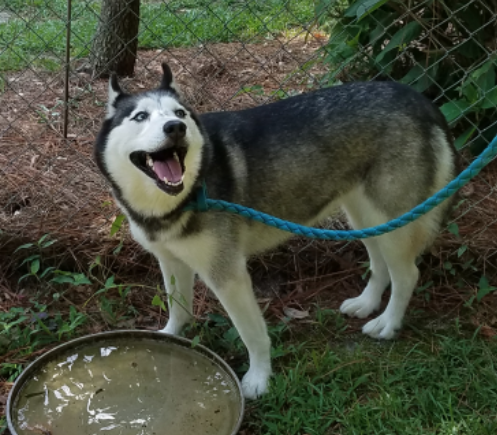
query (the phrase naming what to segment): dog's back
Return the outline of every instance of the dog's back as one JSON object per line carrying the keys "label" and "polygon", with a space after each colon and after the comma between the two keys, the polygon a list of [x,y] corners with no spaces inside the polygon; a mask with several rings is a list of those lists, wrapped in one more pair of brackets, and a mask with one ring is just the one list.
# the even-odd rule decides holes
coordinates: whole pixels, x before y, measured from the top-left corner
{"label": "dog's back", "polygon": [[[200,117],[217,158],[209,161],[210,169],[205,168],[210,196],[242,204],[293,222],[310,223],[327,214],[331,202],[361,185],[366,194],[385,215],[388,220],[399,216],[423,201],[450,181],[456,173],[455,152],[446,121],[438,109],[427,99],[409,87],[391,82],[366,82],[338,86],[294,97],[271,104],[238,112],[208,113]],[[228,177],[231,183],[228,189],[225,182]]]}

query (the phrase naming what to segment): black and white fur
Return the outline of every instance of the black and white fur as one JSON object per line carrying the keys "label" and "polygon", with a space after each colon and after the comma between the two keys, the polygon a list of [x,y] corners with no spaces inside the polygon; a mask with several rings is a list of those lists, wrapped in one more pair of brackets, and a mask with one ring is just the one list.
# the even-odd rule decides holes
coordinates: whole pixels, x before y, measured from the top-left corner
{"label": "black and white fur", "polygon": [[[270,341],[262,315],[254,296],[246,264],[249,256],[275,247],[292,235],[231,214],[212,211],[204,213],[182,210],[204,180],[209,197],[237,203],[297,223],[314,225],[338,208],[343,208],[353,228],[364,228],[381,224],[408,211],[447,184],[456,174],[456,155],[445,119],[432,103],[406,86],[390,82],[353,83],[312,92],[248,110],[197,115],[182,99],[168,65],[163,65],[164,75],[157,89],[134,95],[124,94],[115,78],[111,80],[107,115],[96,143],[95,154],[99,167],[110,183],[116,200],[128,218],[134,239],[158,258],[169,299],[169,320],[163,332],[177,334],[191,318],[195,272],[213,290],[231,318],[248,350],[251,365],[242,382],[245,396],[252,399],[266,392],[271,371]],[[392,292],[385,312],[364,325],[363,332],[374,338],[391,339],[400,327],[419,274],[415,261],[436,237],[451,202],[447,201],[405,228],[363,241],[370,256],[371,277],[361,296],[343,301],[341,312],[364,319],[379,308],[382,294],[390,283]],[[166,169],[166,181],[158,179],[156,165]]]}

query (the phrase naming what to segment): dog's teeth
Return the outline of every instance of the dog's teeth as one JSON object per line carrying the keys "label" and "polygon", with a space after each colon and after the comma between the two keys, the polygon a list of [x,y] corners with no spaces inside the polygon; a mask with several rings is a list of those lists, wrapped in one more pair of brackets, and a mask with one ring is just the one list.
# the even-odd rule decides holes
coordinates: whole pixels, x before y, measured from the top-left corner
{"label": "dog's teeth", "polygon": [[174,159],[179,163],[180,161],[178,156],[176,152],[174,152],[173,155]]}
{"label": "dog's teeth", "polygon": [[164,183],[170,186],[175,187],[183,183],[183,176],[182,179],[180,181],[176,182],[172,182],[166,179],[168,178],[164,177],[163,180]]}
{"label": "dog's teeth", "polygon": [[146,157],[146,162],[149,167],[153,168],[153,162],[152,158],[148,155]]}

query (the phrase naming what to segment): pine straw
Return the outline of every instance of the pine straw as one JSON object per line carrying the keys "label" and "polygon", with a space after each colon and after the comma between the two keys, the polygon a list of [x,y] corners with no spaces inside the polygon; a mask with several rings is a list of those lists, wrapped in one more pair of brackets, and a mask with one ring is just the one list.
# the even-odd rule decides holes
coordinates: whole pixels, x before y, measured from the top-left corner
{"label": "pine straw", "polygon": [[[120,282],[146,283],[153,287],[161,280],[156,262],[126,235],[108,236],[112,222],[119,212],[112,201],[106,184],[96,168],[92,155],[93,140],[103,117],[107,90],[106,80],[93,81],[83,72],[73,72],[70,85],[73,102],[70,111],[69,140],[62,140],[61,107],[56,104],[62,97],[62,76],[27,70],[5,77],[8,83],[0,109],[0,124],[2,187],[0,193],[0,226],[4,232],[0,237],[1,285],[5,290],[1,308],[27,303],[26,288],[17,284],[20,272],[17,266],[26,253],[12,253],[21,244],[35,241],[48,232],[57,242],[43,253],[47,262],[69,270],[87,271],[90,264],[99,254],[107,271],[115,275]],[[123,80],[129,90],[146,89],[157,85],[162,60],[167,59],[176,73],[176,80],[193,106],[200,111],[249,107],[266,101],[271,93],[280,89],[302,91],[314,86],[323,69],[316,64],[305,71],[298,68],[315,56],[319,41],[306,44],[301,38],[290,41],[273,41],[260,45],[222,44],[194,49],[170,49],[167,55],[153,51],[140,52],[135,78]],[[461,193],[465,200],[455,214],[460,237],[445,231],[421,265],[423,282],[434,281],[430,291],[432,303],[427,304],[422,294],[412,304],[440,313],[457,312],[474,291],[481,273],[486,273],[491,283],[496,284],[497,210],[495,191],[497,184],[497,165],[495,161]],[[271,316],[282,317],[282,308],[286,306],[305,308],[318,301],[325,306],[336,309],[345,298],[358,294],[364,283],[360,276],[365,269],[358,266],[358,261],[367,261],[365,251],[360,243],[322,242],[296,238],[276,251],[252,260],[251,269],[260,301]],[[136,319],[134,326],[155,328],[164,322],[164,316],[149,303],[155,290],[133,291],[132,302],[143,314],[141,319]],[[202,284],[198,283],[196,315],[221,309]],[[459,270],[455,276],[441,266],[445,263],[462,264],[472,257],[477,271]],[[88,289],[77,289],[65,303],[80,307],[89,297]],[[264,94],[239,93],[240,87],[262,86]],[[112,253],[119,243],[121,236],[123,245],[119,256]],[[108,327],[101,320],[94,323],[95,330]],[[456,253],[463,244],[468,247],[460,259]],[[99,307],[91,304],[86,309],[99,315]],[[364,323],[351,321],[351,330]],[[77,64],[73,69],[83,71],[85,66]],[[484,302],[493,304],[496,299],[491,296]],[[345,228],[340,220],[332,225]]]}

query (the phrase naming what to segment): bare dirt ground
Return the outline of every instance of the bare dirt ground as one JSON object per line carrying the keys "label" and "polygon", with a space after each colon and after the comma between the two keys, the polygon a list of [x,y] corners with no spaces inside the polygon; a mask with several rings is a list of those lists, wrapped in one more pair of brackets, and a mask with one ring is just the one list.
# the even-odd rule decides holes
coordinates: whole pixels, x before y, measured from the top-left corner
{"label": "bare dirt ground", "polygon": [[[109,236],[110,226],[118,212],[92,158],[93,141],[104,115],[107,87],[106,80],[92,80],[86,73],[77,71],[81,64],[76,62],[70,81],[71,106],[69,111],[68,140],[63,139],[63,75],[27,70],[8,75],[6,90],[1,96],[0,113],[0,266],[0,310],[29,305],[31,295],[50,301],[49,311],[67,313],[72,304],[87,313],[91,320],[86,328],[89,333],[117,327],[134,327],[154,329],[165,322],[164,313],[150,304],[160,277],[157,263],[126,235]],[[159,84],[161,62],[167,60],[176,74],[176,80],[196,111],[233,110],[254,106],[279,97],[278,92],[299,92],[314,88],[325,69],[319,64],[310,63],[320,45],[318,40],[295,39],[291,41],[274,40],[258,45],[226,44],[187,49],[171,49],[166,53],[151,51],[139,52],[135,78],[122,80],[128,90],[148,89]],[[497,241],[496,199],[497,165],[495,161],[460,194],[463,201],[455,213],[459,237],[446,230],[420,264],[422,277],[420,284],[432,283],[428,290],[416,293],[410,306],[411,312],[423,311],[432,323],[446,317],[454,318],[464,311],[471,323],[487,336],[495,336],[497,325],[497,294],[487,296],[476,306],[465,308],[467,300],[476,294],[478,280],[484,272],[492,285],[496,285]],[[284,317],[286,307],[307,310],[318,304],[322,307],[336,309],[345,298],[358,295],[365,283],[361,276],[367,269],[360,263],[368,259],[360,242],[318,242],[296,238],[278,250],[253,260],[250,265],[260,304],[267,309],[266,316],[273,320]],[[48,232],[56,241],[43,255],[46,262],[68,270],[87,271],[90,263],[99,255],[102,259],[102,274],[114,274],[119,282],[149,284],[149,289],[134,288],[127,300],[139,312],[137,316],[112,324],[95,301],[84,305],[96,288],[89,286],[72,287],[58,302],[51,301],[51,290],[40,293],[33,283],[17,284],[22,271],[18,266],[25,252],[13,253],[20,244],[35,241]],[[207,312],[223,311],[201,282],[197,284],[195,314],[201,319]],[[25,362],[35,355],[20,358],[8,353],[0,358],[0,362]],[[357,332],[365,321],[348,320],[350,333]],[[112,253],[121,241],[123,246],[118,256]],[[339,221],[333,227],[346,228]],[[0,390],[0,406],[5,395]]]}

